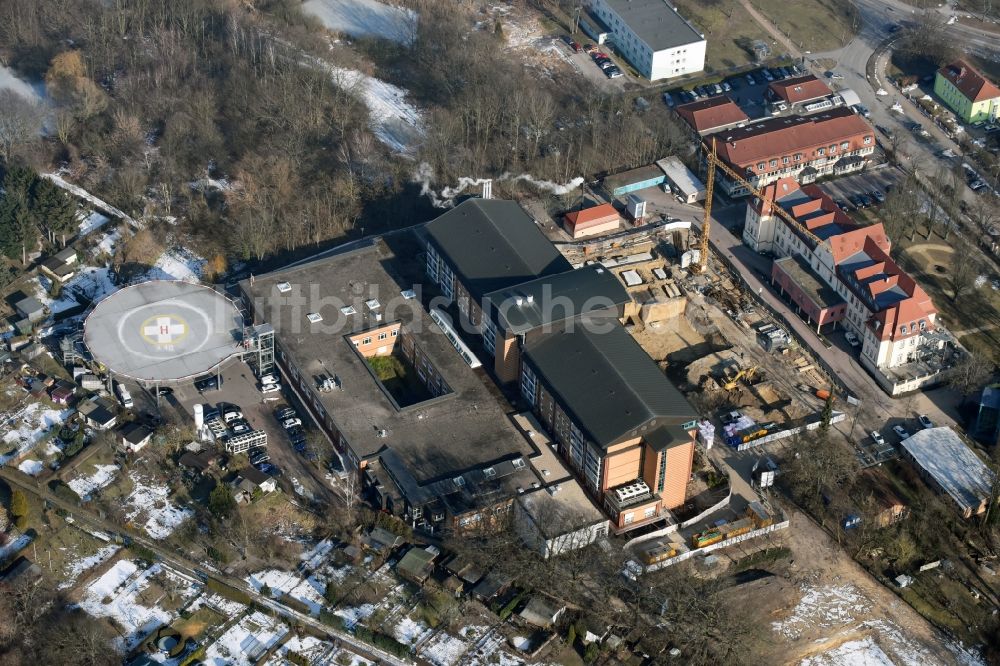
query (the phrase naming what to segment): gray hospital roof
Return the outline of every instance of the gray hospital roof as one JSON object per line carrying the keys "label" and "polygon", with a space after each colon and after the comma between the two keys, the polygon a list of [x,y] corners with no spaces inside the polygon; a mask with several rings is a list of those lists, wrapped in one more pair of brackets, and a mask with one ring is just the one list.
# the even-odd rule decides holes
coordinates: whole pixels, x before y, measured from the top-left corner
{"label": "gray hospital roof", "polygon": [[629,436],[631,431],[647,426],[679,425],[696,419],[696,412],[641,347],[620,324],[602,322],[600,329],[579,323],[568,330],[548,335],[527,346],[525,357],[571,417],[599,447],[607,447]]}
{"label": "gray hospital roof", "polygon": [[663,0],[606,0],[607,4],[615,11],[634,33],[655,51],[670,49],[703,40],[704,36],[668,4]]}
{"label": "gray hospital roof", "polygon": [[425,230],[428,237],[450,261],[462,282],[477,300],[487,293],[540,277],[570,270],[571,266],[539,229],[535,223],[515,201],[470,199],[428,223]]}
{"label": "gray hospital roof", "polygon": [[937,427],[919,431],[901,442],[907,452],[926,473],[964,510],[968,509],[975,511],[983,500],[990,497],[993,478],[993,474],[977,455],[965,444],[950,427]]}
{"label": "gray hospital roof", "polygon": [[[485,298],[500,311],[501,324],[509,331],[518,334],[558,321],[579,316],[595,310],[615,310],[617,306],[630,302],[631,298],[619,279],[611,272],[595,264],[549,277],[545,277],[487,294]],[[517,305],[517,298],[521,298],[521,304]]]}
{"label": "gray hospital roof", "polygon": [[[419,245],[411,231],[392,235],[392,249],[382,240],[363,248],[261,276],[240,285],[252,299],[255,318],[271,323],[279,351],[284,353],[287,364],[296,367],[310,391],[319,375],[339,378],[341,388],[316,395],[358,459],[370,459],[386,449],[393,449],[418,485],[530,451],[525,439],[515,430],[484,374],[469,367],[430,317],[418,297],[405,299],[400,293],[414,288],[422,274]],[[404,326],[453,392],[397,410],[375,381],[367,363],[344,336],[396,321]],[[384,321],[376,323],[364,302],[377,298]],[[312,325],[307,319],[308,312],[322,315],[323,321]],[[340,307],[353,306],[354,314],[342,314]]]}
{"label": "gray hospital roof", "polygon": [[84,341],[96,360],[108,368],[112,373],[144,382],[167,382],[185,380],[211,370],[240,353],[239,342],[242,336],[243,318],[236,306],[226,297],[206,286],[179,281],[156,280],[124,288],[101,301],[84,321]]}

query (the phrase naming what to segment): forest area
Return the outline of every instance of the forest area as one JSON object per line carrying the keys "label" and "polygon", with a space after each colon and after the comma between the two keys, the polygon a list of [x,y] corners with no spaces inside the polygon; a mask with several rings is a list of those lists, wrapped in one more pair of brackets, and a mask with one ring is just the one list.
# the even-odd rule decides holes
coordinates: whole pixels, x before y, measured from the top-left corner
{"label": "forest area", "polygon": [[[298,250],[431,219],[434,213],[414,182],[417,171],[436,175],[432,187],[441,188],[464,176],[491,177],[508,172],[561,182],[611,169],[640,165],[683,144],[683,132],[664,114],[639,114],[629,98],[604,95],[563,73],[543,78],[504,48],[503,21],[476,29],[481,8],[429,0],[410,4],[420,17],[412,41],[402,44],[379,38],[342,39],[302,13],[298,0],[134,0],[40,0],[30,3],[0,0],[0,61],[26,80],[45,82],[46,100],[39,105],[10,94],[0,95],[0,113],[11,119],[0,131],[2,162],[45,172],[61,168],[68,178],[140,220],[177,219],[203,255],[272,262]],[[372,116],[357,83],[331,72],[348,70],[374,76],[405,89],[424,117],[422,140],[411,155],[393,154],[373,132]],[[496,194],[505,196],[530,184],[505,182]],[[556,130],[556,119],[571,112],[578,120]],[[198,186],[207,179],[221,187]]]}

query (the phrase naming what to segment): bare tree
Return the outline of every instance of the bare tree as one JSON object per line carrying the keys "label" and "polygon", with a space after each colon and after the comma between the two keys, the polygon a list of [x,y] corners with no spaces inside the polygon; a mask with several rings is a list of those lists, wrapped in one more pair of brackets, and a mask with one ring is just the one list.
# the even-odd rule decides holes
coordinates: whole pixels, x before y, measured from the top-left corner
{"label": "bare tree", "polygon": [[981,271],[981,265],[966,253],[966,259],[961,260],[954,262],[950,268],[947,278],[947,282],[948,286],[951,291],[951,299],[954,303],[973,288],[976,279],[979,275]]}
{"label": "bare tree", "polygon": [[12,90],[0,90],[0,155],[8,162],[16,149],[33,141],[38,137],[42,127],[41,112],[39,105],[29,100]]}
{"label": "bare tree", "polygon": [[991,361],[978,351],[973,350],[962,358],[949,372],[948,383],[950,387],[954,389],[963,396],[967,396],[982,388],[991,376],[993,369],[993,365]]}

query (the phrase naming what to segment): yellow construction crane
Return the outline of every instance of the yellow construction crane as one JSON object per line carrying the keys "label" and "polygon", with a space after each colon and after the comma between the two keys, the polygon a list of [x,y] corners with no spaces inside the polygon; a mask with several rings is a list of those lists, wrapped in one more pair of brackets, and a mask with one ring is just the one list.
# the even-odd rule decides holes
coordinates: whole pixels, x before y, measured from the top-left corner
{"label": "yellow construction crane", "polygon": [[[722,169],[731,179],[745,187],[753,197],[764,199],[762,191],[754,186],[735,170],[723,161],[719,159],[716,153],[716,141],[713,136],[711,148],[703,144],[707,165],[705,210],[700,243],[700,258],[699,263],[692,266],[695,272],[702,273],[707,270],[709,250],[710,227],[715,175],[716,168]],[[780,206],[775,204],[771,206],[773,212],[790,224],[792,229],[798,232],[817,245],[821,243],[821,239],[814,234]]]}

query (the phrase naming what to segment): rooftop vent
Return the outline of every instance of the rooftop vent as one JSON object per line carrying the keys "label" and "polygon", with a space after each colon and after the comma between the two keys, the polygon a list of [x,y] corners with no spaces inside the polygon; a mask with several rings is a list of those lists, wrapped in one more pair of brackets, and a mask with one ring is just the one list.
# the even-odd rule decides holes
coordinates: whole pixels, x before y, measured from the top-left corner
{"label": "rooftop vent", "polygon": [[356,309],[352,306],[345,306],[340,309],[341,313],[345,315],[345,316],[349,316],[353,315],[357,313]]}
{"label": "rooftop vent", "polygon": [[323,317],[319,313],[311,312],[306,315],[309,322],[314,324],[323,321]]}
{"label": "rooftop vent", "polygon": [[385,429],[378,429],[376,433],[376,437],[381,438],[386,438],[388,435],[388,431]]}
{"label": "rooftop vent", "polygon": [[377,299],[371,299],[364,302],[366,306],[369,310],[378,310],[381,306]]}
{"label": "rooftop vent", "polygon": [[286,282],[281,282],[276,285],[276,287],[280,293],[286,293],[291,291],[291,287],[290,283]]}
{"label": "rooftop vent", "polygon": [[533,489],[537,489],[540,488],[540,484],[537,482],[532,482],[531,486],[532,486]]}
{"label": "rooftop vent", "polygon": [[400,292],[402,297],[407,300],[414,299],[416,296],[415,291],[411,289],[407,289]]}
{"label": "rooftop vent", "polygon": [[519,458],[512,461],[512,464],[515,469],[522,469],[525,467],[525,463],[523,459],[524,458]]}
{"label": "rooftop vent", "polygon": [[496,476],[496,472],[495,468],[491,467],[488,467],[483,470],[484,475],[488,478],[492,478],[492,477]]}
{"label": "rooftop vent", "polygon": [[522,296],[519,295],[514,297],[514,301],[516,306],[522,306],[524,302],[524,300]]}
{"label": "rooftop vent", "polygon": [[526,296],[526,300],[528,304],[532,304],[534,301],[534,297],[531,293]]}
{"label": "rooftop vent", "polygon": [[458,476],[453,478],[453,482],[455,486],[460,487],[460,488],[465,486],[465,480],[462,476]]}

